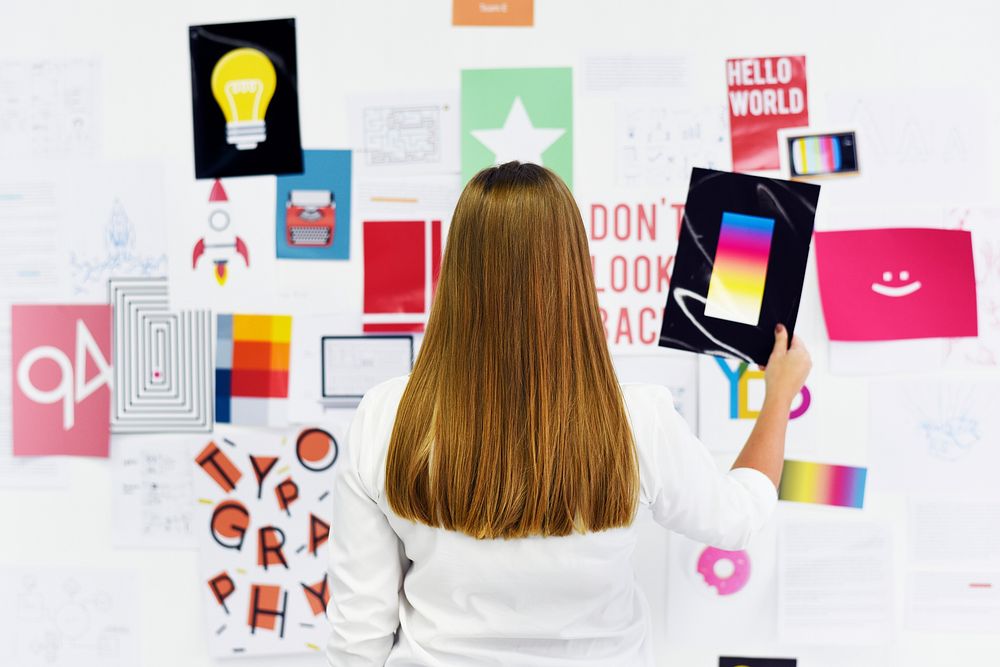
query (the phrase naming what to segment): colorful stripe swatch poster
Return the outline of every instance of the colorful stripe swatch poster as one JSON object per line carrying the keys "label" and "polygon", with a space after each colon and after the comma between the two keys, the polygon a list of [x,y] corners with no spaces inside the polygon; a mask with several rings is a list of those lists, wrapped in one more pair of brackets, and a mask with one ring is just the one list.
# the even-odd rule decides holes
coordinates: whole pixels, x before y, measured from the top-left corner
{"label": "colorful stripe swatch poster", "polygon": [[282,425],[287,423],[287,402],[289,383],[290,346],[292,320],[290,316],[227,314],[219,314],[217,318],[216,375],[216,422],[247,425]]}
{"label": "colorful stripe swatch poster", "polygon": [[807,178],[847,174],[857,174],[859,170],[855,131],[829,134],[795,135],[799,130],[786,130],[779,133],[779,137],[784,137],[784,145],[787,152],[785,156],[787,164],[786,170],[790,179]]}
{"label": "colorful stripe swatch poster", "polygon": [[466,182],[481,169],[515,160],[542,165],[554,171],[571,187],[573,182],[573,133],[572,68],[527,68],[516,69],[463,70],[461,80],[461,159],[462,181]]}
{"label": "colorful stripe swatch poster", "polygon": [[790,460],[786,460],[779,488],[779,500],[856,508],[863,508],[867,472],[866,468]]}

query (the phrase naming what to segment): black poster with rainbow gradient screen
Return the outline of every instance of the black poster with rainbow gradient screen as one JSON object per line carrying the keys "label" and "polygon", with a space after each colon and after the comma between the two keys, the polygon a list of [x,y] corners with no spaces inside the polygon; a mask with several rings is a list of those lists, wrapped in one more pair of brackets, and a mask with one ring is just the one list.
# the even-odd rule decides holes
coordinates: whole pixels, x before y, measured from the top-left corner
{"label": "black poster with rainbow gradient screen", "polygon": [[784,324],[792,334],[795,327],[820,189],[817,185],[696,168],[692,173],[659,341],[659,346],[733,358],[764,366],[774,344],[775,325]]}

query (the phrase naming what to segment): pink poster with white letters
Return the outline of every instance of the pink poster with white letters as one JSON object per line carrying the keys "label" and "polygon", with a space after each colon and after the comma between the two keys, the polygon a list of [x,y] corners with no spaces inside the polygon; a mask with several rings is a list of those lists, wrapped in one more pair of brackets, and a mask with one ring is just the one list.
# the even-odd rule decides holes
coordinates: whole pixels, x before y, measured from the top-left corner
{"label": "pink poster with white letters", "polygon": [[821,300],[829,338],[835,341],[871,341],[947,337],[975,337],[978,331],[976,285],[970,232],[962,230],[923,228],[884,228],[844,231],[815,232],[815,245]]}
{"label": "pink poster with white letters", "polygon": [[15,456],[69,455],[107,457],[109,442],[111,363],[111,307],[107,305],[14,305],[11,312],[12,367],[13,451]]}

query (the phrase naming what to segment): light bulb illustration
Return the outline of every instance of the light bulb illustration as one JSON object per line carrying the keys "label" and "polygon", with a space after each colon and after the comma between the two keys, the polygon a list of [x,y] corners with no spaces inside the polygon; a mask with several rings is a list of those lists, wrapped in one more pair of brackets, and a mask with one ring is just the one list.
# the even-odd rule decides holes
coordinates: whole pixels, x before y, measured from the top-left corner
{"label": "light bulb illustration", "polygon": [[226,119],[227,141],[240,150],[253,149],[266,139],[265,115],[276,88],[276,73],[272,63],[265,54],[256,49],[243,47],[228,52],[216,63],[211,76],[211,90]]}

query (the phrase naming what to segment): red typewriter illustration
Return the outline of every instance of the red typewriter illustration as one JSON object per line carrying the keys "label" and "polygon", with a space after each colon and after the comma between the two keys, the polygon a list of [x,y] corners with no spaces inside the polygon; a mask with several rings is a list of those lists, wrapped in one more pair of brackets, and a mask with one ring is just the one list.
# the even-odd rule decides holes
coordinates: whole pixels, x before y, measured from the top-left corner
{"label": "red typewriter illustration", "polygon": [[336,217],[336,204],[333,192],[326,190],[291,190],[286,203],[286,241],[289,247],[328,247],[333,243]]}

